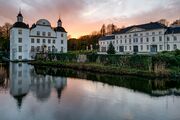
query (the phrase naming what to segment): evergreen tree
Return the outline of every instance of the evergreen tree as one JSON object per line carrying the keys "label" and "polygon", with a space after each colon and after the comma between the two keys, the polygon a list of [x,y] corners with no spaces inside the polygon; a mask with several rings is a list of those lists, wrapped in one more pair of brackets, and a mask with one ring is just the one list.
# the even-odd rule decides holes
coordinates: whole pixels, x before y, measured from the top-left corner
{"label": "evergreen tree", "polygon": [[110,43],[108,47],[107,53],[110,54],[115,54],[115,49],[112,43]]}

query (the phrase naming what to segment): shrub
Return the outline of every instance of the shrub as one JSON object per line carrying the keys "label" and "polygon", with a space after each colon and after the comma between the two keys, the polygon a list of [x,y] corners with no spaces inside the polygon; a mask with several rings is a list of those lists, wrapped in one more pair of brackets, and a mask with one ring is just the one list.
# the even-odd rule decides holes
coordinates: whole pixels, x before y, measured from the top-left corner
{"label": "shrub", "polygon": [[108,47],[107,53],[110,54],[115,54],[115,49],[112,43],[110,43]]}

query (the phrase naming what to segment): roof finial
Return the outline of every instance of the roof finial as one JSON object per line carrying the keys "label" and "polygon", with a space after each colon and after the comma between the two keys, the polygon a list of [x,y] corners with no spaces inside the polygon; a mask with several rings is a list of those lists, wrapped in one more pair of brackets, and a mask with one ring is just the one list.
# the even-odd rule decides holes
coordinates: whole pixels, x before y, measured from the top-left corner
{"label": "roof finial", "polygon": [[19,14],[21,14],[21,6],[19,9]]}

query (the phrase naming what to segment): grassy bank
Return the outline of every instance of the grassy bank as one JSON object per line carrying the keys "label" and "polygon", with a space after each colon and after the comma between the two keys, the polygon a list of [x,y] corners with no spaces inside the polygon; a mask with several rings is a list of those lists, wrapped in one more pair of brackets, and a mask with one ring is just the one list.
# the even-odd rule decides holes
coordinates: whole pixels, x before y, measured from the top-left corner
{"label": "grassy bank", "polygon": [[33,64],[41,66],[47,66],[58,67],[69,68],[94,72],[101,73],[115,74],[122,75],[130,75],[148,77],[176,77],[180,78],[180,50],[176,50],[176,51],[159,53],[155,55],[102,55],[94,53],[88,53],[84,54],[76,53],[60,53],[52,54],[53,53],[46,54],[37,54],[36,57],[36,61],[31,63]]}
{"label": "grassy bank", "polygon": [[106,65],[108,66],[106,66],[102,64],[90,63],[85,63],[69,62],[52,61],[34,61],[30,63],[36,66],[47,66],[59,68],[69,68],[78,70],[91,71],[89,72],[102,73],[118,75],[130,75],[134,76],[149,77],[153,78],[158,77],[174,77],[170,72],[162,73],[157,73],[144,70],[142,70],[131,68],[124,68],[113,66]]}

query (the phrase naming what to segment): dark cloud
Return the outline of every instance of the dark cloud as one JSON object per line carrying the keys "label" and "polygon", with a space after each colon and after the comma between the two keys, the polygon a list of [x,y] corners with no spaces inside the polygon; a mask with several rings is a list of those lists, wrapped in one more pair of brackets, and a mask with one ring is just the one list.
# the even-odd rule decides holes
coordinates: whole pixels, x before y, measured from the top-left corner
{"label": "dark cloud", "polygon": [[124,25],[128,25],[144,23],[158,20],[162,18],[167,19],[171,21],[179,18],[179,14],[180,8],[180,0],[156,0],[154,3],[149,0],[140,0],[136,2],[133,0],[0,0],[0,25],[4,24],[4,22],[8,22],[13,23],[16,21],[16,16],[18,12],[19,8],[21,8],[26,23],[31,24],[37,21],[38,19],[43,18],[48,19],[52,24],[52,26],[56,26],[56,22],[59,16],[61,16],[64,25],[69,34],[77,36],[90,33],[92,31],[99,29],[103,23],[114,23],[120,26]]}

